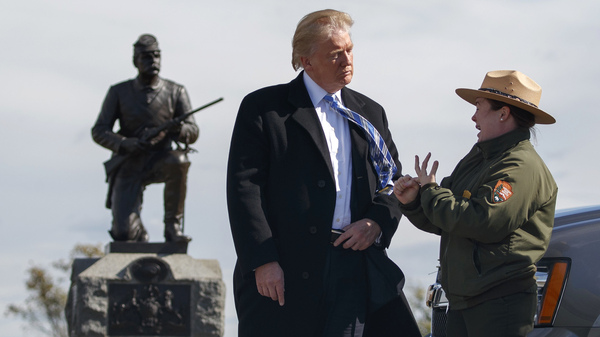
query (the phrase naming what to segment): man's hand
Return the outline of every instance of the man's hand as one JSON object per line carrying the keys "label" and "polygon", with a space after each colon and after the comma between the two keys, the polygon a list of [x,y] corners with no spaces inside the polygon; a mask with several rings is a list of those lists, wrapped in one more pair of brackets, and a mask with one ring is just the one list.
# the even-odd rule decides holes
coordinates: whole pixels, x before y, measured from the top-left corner
{"label": "man's hand", "polygon": [[350,224],[343,228],[345,232],[332,244],[336,247],[343,243],[342,247],[346,249],[360,250],[364,250],[371,246],[379,236],[381,232],[380,226],[374,221],[370,219],[363,219]]}
{"label": "man's hand", "polygon": [[284,306],[284,274],[278,262],[274,261],[263,265],[255,269],[255,277],[258,291],[262,296],[269,297],[274,301],[278,301],[280,306]]}
{"label": "man's hand", "polygon": [[125,154],[136,154],[144,150],[144,146],[143,145],[138,138],[132,137],[128,138],[126,138],[122,140],[119,146],[119,152]]}
{"label": "man's hand", "polygon": [[169,133],[173,133],[178,134],[180,133],[183,125],[183,121],[178,123],[173,120],[172,119],[169,123],[168,127],[166,129]]}
{"label": "man's hand", "polygon": [[158,131],[158,127],[148,129],[144,130],[142,137],[145,141],[143,145],[148,146],[153,146],[155,145],[164,139],[167,135],[167,131],[163,130],[162,131]]}

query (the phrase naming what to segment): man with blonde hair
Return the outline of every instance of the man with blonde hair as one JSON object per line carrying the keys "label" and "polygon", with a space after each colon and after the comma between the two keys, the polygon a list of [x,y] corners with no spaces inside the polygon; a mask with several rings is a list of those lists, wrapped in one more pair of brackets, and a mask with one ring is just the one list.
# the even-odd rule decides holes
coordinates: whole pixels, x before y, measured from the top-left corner
{"label": "man with blonde hair", "polygon": [[401,217],[398,201],[390,195],[392,181],[400,176],[400,165],[384,109],[373,100],[346,87],[354,76],[353,44],[349,34],[353,21],[348,14],[333,10],[324,10],[309,14],[300,21],[294,34],[292,63],[295,70],[303,69],[297,78],[288,83],[260,89],[246,96],[240,106],[232,137],[228,166],[227,195],[231,229],[238,258],[234,273],[234,293],[239,322],[239,336],[312,336],[323,337],[352,336],[421,336],[402,293],[403,273],[385,254]]}

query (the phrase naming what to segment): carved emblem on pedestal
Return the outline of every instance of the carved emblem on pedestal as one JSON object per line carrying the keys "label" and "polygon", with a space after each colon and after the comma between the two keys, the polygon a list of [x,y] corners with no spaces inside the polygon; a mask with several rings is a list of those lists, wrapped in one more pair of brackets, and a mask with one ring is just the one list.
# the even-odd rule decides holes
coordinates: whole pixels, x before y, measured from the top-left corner
{"label": "carved emblem on pedestal", "polygon": [[109,296],[108,335],[115,336],[190,336],[190,300],[191,288],[189,284],[169,284],[167,279],[170,274],[169,266],[157,258],[143,258],[137,260],[128,267],[130,275],[138,282],[134,283],[111,283],[108,290]]}

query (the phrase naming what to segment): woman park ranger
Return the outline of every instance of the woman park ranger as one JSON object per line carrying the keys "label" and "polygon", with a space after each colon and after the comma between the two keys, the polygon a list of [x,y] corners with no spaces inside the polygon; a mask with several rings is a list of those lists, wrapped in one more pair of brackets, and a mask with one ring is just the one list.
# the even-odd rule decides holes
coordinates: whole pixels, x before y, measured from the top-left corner
{"label": "woman park ranger", "polygon": [[441,236],[440,247],[440,273],[438,277],[449,301],[447,335],[462,337],[485,336],[524,336],[532,330],[536,306],[535,264],[543,255],[548,245],[552,229],[557,195],[557,186],[550,172],[530,142],[531,129],[537,124],[554,124],[556,119],[539,108],[542,87],[521,72],[503,70],[487,72],[480,89],[457,89],[456,94],[477,107],[472,119],[479,132],[478,141],[456,167],[450,176],[444,178],[438,186],[435,175],[439,164],[436,160],[427,173],[431,153],[420,163],[419,156],[415,157],[416,177],[404,176],[395,182],[394,193],[399,200],[404,214],[418,228]]}

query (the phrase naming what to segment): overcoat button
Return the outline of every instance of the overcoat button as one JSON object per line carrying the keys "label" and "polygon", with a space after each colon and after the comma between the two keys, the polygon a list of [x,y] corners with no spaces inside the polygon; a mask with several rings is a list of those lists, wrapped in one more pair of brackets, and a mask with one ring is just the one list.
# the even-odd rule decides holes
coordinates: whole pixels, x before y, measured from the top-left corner
{"label": "overcoat button", "polygon": [[320,188],[326,187],[325,186],[325,182],[324,180],[320,180],[317,182],[317,186]]}
{"label": "overcoat button", "polygon": [[307,279],[309,278],[309,273],[307,272],[303,272],[302,274],[302,278],[306,280]]}
{"label": "overcoat button", "polygon": [[317,233],[317,229],[316,226],[313,226],[309,227],[309,233],[311,234],[315,234]]}

